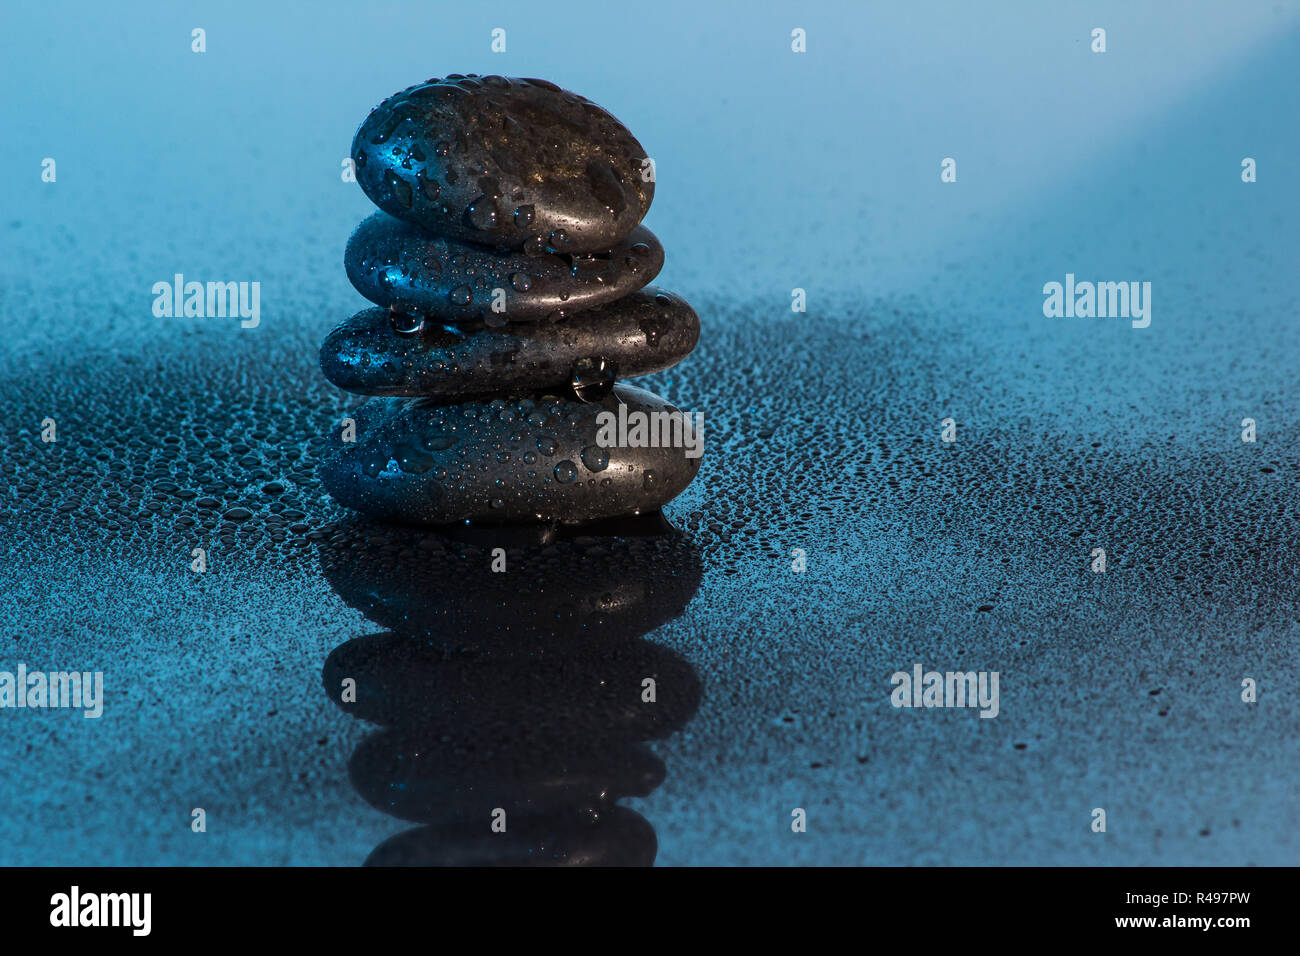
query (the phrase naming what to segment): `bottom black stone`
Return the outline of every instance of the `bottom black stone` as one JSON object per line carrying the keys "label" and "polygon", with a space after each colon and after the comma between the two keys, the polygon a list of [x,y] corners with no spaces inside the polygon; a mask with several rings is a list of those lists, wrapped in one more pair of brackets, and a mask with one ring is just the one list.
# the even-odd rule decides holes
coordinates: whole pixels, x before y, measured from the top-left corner
{"label": "bottom black stone", "polygon": [[433,526],[467,521],[484,522],[548,521],[570,523],[648,512],[661,507],[685,489],[698,471],[703,437],[699,416],[686,415],[657,395],[632,386],[618,385],[602,401],[589,403],[554,396],[448,404],[406,399],[374,399],[354,414],[355,436],[345,423],[321,466],[321,479],[332,496],[343,505],[380,520]]}

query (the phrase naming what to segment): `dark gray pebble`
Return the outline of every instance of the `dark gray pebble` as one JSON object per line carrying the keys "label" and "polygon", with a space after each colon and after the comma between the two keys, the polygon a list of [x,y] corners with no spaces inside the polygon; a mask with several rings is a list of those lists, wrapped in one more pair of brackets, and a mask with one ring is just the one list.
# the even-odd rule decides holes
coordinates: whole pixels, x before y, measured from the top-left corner
{"label": "dark gray pebble", "polygon": [[411,323],[406,315],[381,308],[365,309],[331,332],[322,345],[320,363],[325,376],[338,387],[360,394],[386,396],[426,396],[445,399],[490,395],[503,397],[566,388],[584,400],[600,400],[612,387],[614,378],[630,378],[671,367],[689,354],[699,338],[699,320],[694,310],[680,297],[651,286],[615,302],[573,314],[560,322],[515,323],[496,329],[479,320],[452,325],[429,320]]}
{"label": "dark gray pebble", "polygon": [[379,212],[364,220],[351,235],[345,251],[345,269],[355,288],[369,300],[383,306],[395,305],[411,314],[455,322],[479,319],[500,324],[562,316],[621,298],[647,285],[661,270],[665,252],[656,237],[642,225],[608,251],[588,256],[507,252],[431,235],[414,225]]}
{"label": "dark gray pebble", "polygon": [[609,249],[630,233],[648,211],[654,194],[653,170],[641,145],[619,121],[592,102],[543,80],[455,75],[413,86],[384,100],[362,123],[351,146],[358,182],[369,198],[383,210],[441,235],[503,248],[580,253]]}
{"label": "dark gray pebble", "polygon": [[447,404],[379,397],[355,412],[356,442],[343,442],[338,432],[321,465],[322,482],[340,504],[377,519],[433,526],[458,522],[554,521],[566,524],[657,510],[685,489],[698,471],[700,459],[689,447],[601,447],[601,412],[621,418],[620,404],[626,404],[627,423],[634,424],[643,416],[655,415],[661,422],[678,415],[675,441],[698,449],[701,437],[679,411],[658,396],[633,386],[619,385],[598,404],[553,397]]}

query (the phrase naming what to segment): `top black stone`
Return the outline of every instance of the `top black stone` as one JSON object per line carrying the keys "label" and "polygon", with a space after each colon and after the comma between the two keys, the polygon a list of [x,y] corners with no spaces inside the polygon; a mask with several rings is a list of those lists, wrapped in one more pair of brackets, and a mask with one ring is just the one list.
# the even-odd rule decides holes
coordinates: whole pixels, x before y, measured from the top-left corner
{"label": "top black stone", "polygon": [[577,253],[608,249],[630,233],[647,213],[654,194],[653,168],[642,146],[617,119],[589,100],[542,80],[454,75],[411,87],[384,100],[362,123],[351,146],[358,181],[369,198],[387,213],[418,224],[434,234],[502,248]]}

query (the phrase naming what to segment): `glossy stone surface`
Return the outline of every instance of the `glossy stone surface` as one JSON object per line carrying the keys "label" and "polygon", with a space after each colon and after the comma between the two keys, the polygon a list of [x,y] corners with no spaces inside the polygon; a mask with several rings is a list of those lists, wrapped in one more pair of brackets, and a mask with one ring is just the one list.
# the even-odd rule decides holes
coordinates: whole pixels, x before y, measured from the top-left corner
{"label": "glossy stone surface", "polygon": [[[452,626],[428,635],[402,623],[402,633],[371,634],[348,641],[331,651],[321,672],[326,693],[344,711],[367,722],[415,734],[466,737],[472,727],[492,727],[499,733],[498,746],[540,733],[573,741],[623,743],[665,738],[690,720],[700,701],[700,684],[687,662],[676,653],[637,636],[630,628],[620,634],[619,621],[639,622],[641,634],[681,613],[680,601],[672,615],[644,605],[607,611],[614,627],[587,618],[583,634],[558,635],[556,630],[569,630],[565,614],[559,628],[541,619],[543,610],[557,611],[567,593],[586,594],[596,589],[568,573],[552,575],[541,600],[534,599],[535,567],[517,576],[528,555],[511,554],[505,573],[491,571],[491,551],[481,550],[482,562],[456,568],[457,573],[415,597],[395,593],[411,576],[403,572],[381,590],[397,603],[450,605],[457,593],[468,593],[462,617],[483,606],[492,614],[497,596],[513,589],[514,599],[499,608],[527,621],[487,641],[478,627],[463,639]],[[619,557],[606,536],[594,536],[571,550],[593,567],[603,558],[613,558],[628,577],[612,585],[603,574],[607,603],[616,604],[625,591],[641,591],[633,581],[647,570]],[[641,683],[648,677],[656,681],[656,707],[644,707]],[[356,680],[356,700],[342,701],[338,691],[347,677]],[[434,607],[425,608],[413,618],[417,625],[432,618]],[[430,559],[427,550],[415,549],[411,560]],[[667,556],[686,549],[661,552],[658,564],[665,565]],[[457,588],[446,588],[446,580],[456,580]],[[428,563],[435,567],[443,564],[435,557]]]}
{"label": "glossy stone surface", "polygon": [[[479,727],[459,725],[440,736],[429,733],[382,730],[367,736],[349,760],[349,775],[359,794],[370,804],[399,819],[422,824],[436,818],[461,821],[488,820],[496,806],[504,809],[509,817],[561,811],[570,807],[597,807],[628,797],[645,797],[663,782],[666,766],[643,744],[615,742],[580,743],[562,736],[565,746],[558,749],[556,735],[521,729],[513,723],[507,727]],[[509,743],[503,747],[498,736],[504,728],[512,735]]]}
{"label": "glossy stone surface", "polygon": [[356,133],[352,148],[358,183],[377,207],[440,235],[503,248],[526,248],[572,253],[608,250],[631,232],[649,210],[655,189],[644,148],[618,120],[592,102],[543,80],[455,75],[413,86],[388,98],[370,113]]}
{"label": "glossy stone surface", "polygon": [[630,378],[671,367],[688,355],[699,338],[699,320],[694,310],[680,297],[651,286],[611,303],[576,313],[558,322],[515,323],[496,329],[479,320],[455,324],[416,320],[414,331],[408,331],[407,317],[383,308],[364,309],[328,335],[321,346],[320,363],[325,376],[338,387],[359,394],[385,396],[425,396],[449,399],[470,396],[495,395],[507,396],[547,390],[572,389],[585,398],[600,398],[615,377]]}
{"label": "glossy stone surface", "polygon": [[[545,521],[572,523],[655,510],[685,489],[698,470],[700,457],[688,457],[683,447],[601,447],[598,442],[601,411],[619,415],[622,402],[628,414],[681,414],[658,395],[622,384],[598,404],[552,397],[445,404],[389,398],[374,399],[355,412],[356,442],[344,442],[336,436],[321,466],[321,479],[337,502],[376,519],[434,526],[472,520],[490,522]],[[689,421],[678,439],[690,443]]]}
{"label": "glossy stone surface", "polygon": [[652,281],[662,267],[665,255],[658,239],[642,225],[606,253],[578,257],[548,253],[505,252],[430,235],[418,227],[379,212],[364,220],[351,235],[345,251],[345,269],[355,288],[368,299],[384,307],[400,302],[402,307],[438,319],[455,322],[483,319],[497,322],[528,321],[589,308],[626,296]]}

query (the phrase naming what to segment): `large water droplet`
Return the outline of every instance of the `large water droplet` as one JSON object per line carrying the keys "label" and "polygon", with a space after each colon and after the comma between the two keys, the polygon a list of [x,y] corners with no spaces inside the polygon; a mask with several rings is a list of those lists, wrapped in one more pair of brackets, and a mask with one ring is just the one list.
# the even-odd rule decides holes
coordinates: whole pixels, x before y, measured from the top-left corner
{"label": "large water droplet", "polygon": [[439,433],[434,433],[423,437],[420,442],[421,447],[429,451],[440,451],[451,447],[456,444],[457,440],[455,437]]}
{"label": "large water droplet", "polygon": [[385,173],[385,179],[396,202],[405,208],[411,208],[413,193],[411,185],[396,175],[391,169]]}
{"label": "large water droplet", "polygon": [[610,271],[612,264],[610,258],[595,256],[574,257],[571,266],[571,274],[576,278],[584,279],[601,277]]}
{"label": "large water droplet", "polygon": [[495,229],[497,222],[497,212],[494,203],[490,197],[481,196],[468,207],[467,214],[470,222],[475,228],[485,231],[489,231]]}
{"label": "large water droplet", "polygon": [[438,182],[427,177],[425,172],[421,170],[417,178],[420,186],[423,193],[429,201],[435,201],[439,198],[440,192],[440,186]]}
{"label": "large water droplet", "polygon": [[434,459],[422,450],[411,446],[402,446],[397,448],[394,455],[399,467],[403,472],[411,474],[421,474],[430,469],[434,463]]}
{"label": "large water droplet", "polygon": [[608,467],[609,459],[608,450],[599,446],[586,446],[581,453],[581,459],[584,465],[592,472],[599,472]]}
{"label": "large water droplet", "polygon": [[559,462],[554,468],[554,473],[557,481],[563,484],[567,484],[572,482],[578,477],[578,469],[574,463],[566,459]]}
{"label": "large water droplet", "polygon": [[425,318],[422,314],[410,307],[400,303],[394,303],[389,309],[389,318],[394,331],[400,335],[416,335],[423,330],[425,323]]}
{"label": "large water droplet", "polygon": [[366,476],[373,478],[377,477],[386,468],[388,460],[387,456],[376,453],[371,453],[366,456],[361,463],[361,469]]}
{"label": "large water droplet", "polygon": [[584,403],[598,402],[610,394],[616,378],[616,368],[602,357],[585,357],[575,362],[571,370],[569,382],[575,396]]}

